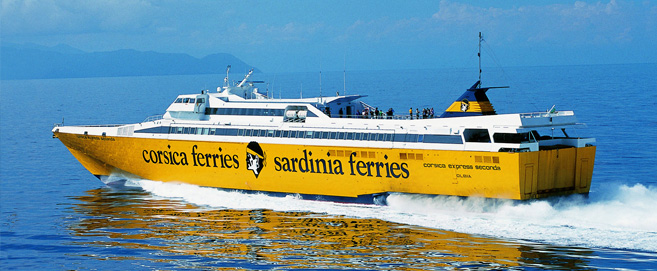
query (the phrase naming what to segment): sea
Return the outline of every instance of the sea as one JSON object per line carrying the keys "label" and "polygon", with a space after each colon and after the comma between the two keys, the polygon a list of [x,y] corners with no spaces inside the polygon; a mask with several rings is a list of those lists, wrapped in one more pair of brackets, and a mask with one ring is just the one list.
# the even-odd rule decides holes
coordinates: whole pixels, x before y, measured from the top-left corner
{"label": "sea", "polygon": [[[657,270],[657,71],[657,64],[483,68],[482,85],[510,87],[488,90],[488,96],[498,113],[536,112],[574,110],[581,125],[569,132],[571,136],[596,137],[597,152],[591,190],[588,197],[574,196],[522,202],[476,198],[391,194],[387,206],[350,204],[302,200],[294,196],[283,197],[222,191],[210,188],[130,178],[124,186],[108,187],[83,168],[51,132],[54,124],[77,125],[137,123],[152,115],[162,114],[177,95],[214,91],[225,82],[223,74],[21,80],[0,81],[0,270],[434,270]],[[477,69],[445,68],[428,70],[334,71],[291,73],[256,73],[251,79],[265,81],[259,84],[260,93],[286,98],[362,94],[364,102],[383,110],[393,108],[397,114],[406,114],[409,108],[433,108],[438,115],[479,79]],[[229,82],[240,81],[246,72],[230,73]]]}

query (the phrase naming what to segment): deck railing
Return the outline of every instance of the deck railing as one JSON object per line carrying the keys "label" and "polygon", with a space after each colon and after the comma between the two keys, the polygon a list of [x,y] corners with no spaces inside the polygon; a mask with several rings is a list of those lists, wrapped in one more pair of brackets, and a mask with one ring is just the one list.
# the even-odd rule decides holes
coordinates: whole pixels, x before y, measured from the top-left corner
{"label": "deck railing", "polygon": [[147,117],[143,122],[142,120],[142,123],[146,122],[150,122],[159,120],[163,119],[163,114],[159,114],[161,115],[155,115]]}
{"label": "deck railing", "polygon": [[536,118],[551,117],[566,116],[570,116],[574,115],[574,111],[557,111],[552,113],[548,112],[541,112],[523,113],[519,114],[521,118]]}
{"label": "deck railing", "polygon": [[381,115],[339,115],[333,114],[332,113],[331,118],[344,118],[365,119],[389,119],[400,120],[421,119],[425,119],[438,118],[438,116],[434,116],[434,117],[427,116],[423,117],[421,114],[418,119],[418,117],[414,114],[415,115],[385,115],[387,114]]}

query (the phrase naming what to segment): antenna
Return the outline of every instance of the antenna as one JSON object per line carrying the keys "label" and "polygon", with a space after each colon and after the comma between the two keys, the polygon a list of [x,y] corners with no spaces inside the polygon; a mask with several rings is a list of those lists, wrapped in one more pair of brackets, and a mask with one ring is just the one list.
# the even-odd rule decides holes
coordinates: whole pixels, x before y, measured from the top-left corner
{"label": "antenna", "polygon": [[343,95],[346,95],[346,53],[344,54],[343,63]]}
{"label": "antenna", "polygon": [[301,83],[300,96],[301,99],[303,99],[302,93],[303,91],[303,83]]}
{"label": "antenna", "polygon": [[483,39],[482,33],[480,32],[479,31],[479,36],[478,51],[479,69],[479,89],[481,86],[481,76],[482,72],[481,65],[481,42]]}
{"label": "antenna", "polygon": [[229,84],[229,73],[231,66],[232,65],[228,65],[226,71],[226,76],[224,80],[224,86],[228,86]]}
{"label": "antenna", "polygon": [[322,98],[322,72],[320,68],[319,77],[319,90],[320,98]]}

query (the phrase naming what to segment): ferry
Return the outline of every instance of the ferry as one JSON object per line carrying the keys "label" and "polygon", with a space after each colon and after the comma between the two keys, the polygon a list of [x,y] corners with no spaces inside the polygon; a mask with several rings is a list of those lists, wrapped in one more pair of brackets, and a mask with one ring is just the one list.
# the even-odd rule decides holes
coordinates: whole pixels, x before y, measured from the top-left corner
{"label": "ferry", "polygon": [[497,114],[486,94],[491,87],[482,87],[480,80],[470,87],[439,116],[420,115],[371,114],[378,109],[361,101],[362,95],[289,99],[274,99],[258,91],[250,72],[238,83],[230,85],[227,72],[223,85],[215,90],[177,96],[163,114],[135,124],[75,126],[55,125],[52,130],[54,137],[59,139],[86,169],[105,183],[135,178],[167,182],[176,182],[253,193],[266,193],[276,195],[293,195],[304,199],[383,204],[390,193],[401,193],[524,200],[571,194],[589,194],[595,156],[595,139],[569,136],[568,130],[580,125],[573,111],[549,110],[545,112]]}

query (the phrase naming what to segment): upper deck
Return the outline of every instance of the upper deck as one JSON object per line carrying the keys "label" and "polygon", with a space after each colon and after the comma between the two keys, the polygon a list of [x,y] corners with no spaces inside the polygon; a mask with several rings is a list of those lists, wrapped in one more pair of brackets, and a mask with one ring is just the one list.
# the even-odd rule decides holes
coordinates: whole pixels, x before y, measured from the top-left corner
{"label": "upper deck", "polygon": [[559,111],[506,114],[497,114],[485,95],[486,88],[481,88],[478,82],[470,88],[439,117],[432,112],[412,112],[416,114],[394,114],[392,108],[384,112],[361,101],[362,95],[353,95],[296,99],[272,99],[261,93],[247,81],[249,74],[238,85],[220,87],[214,92],[203,91],[199,94],[179,95],[167,109],[164,115],[135,124],[112,126],[55,127],[53,131],[65,131],[82,134],[109,136],[124,136],[158,138],[162,139],[248,142],[253,140],[278,144],[290,144],[293,137],[295,144],[366,147],[490,151],[535,151],[545,148],[581,147],[595,143],[595,139],[572,137],[565,130],[579,125],[573,111]]}

